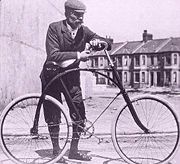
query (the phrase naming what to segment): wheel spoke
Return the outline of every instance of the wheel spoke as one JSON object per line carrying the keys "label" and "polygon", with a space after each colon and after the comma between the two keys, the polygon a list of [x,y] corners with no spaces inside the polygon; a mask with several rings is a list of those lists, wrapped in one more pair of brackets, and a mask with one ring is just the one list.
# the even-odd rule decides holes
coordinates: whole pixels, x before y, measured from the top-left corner
{"label": "wheel spoke", "polygon": [[[58,160],[58,156],[53,156],[52,151],[52,144],[47,125],[44,118],[43,108],[41,108],[40,113],[38,128],[38,136],[31,136],[30,130],[33,126],[33,123],[37,106],[39,100],[39,96],[26,96],[21,99],[13,102],[10,106],[6,108],[4,114],[0,117],[2,117],[1,126],[1,142],[4,152],[8,155],[10,159],[19,164],[30,163],[38,164],[49,163],[54,163]],[[61,112],[61,119],[62,123],[60,124],[59,141],[60,148],[63,148],[59,152],[59,156],[62,156],[69,139],[69,125],[67,121],[68,120],[66,114],[63,112]],[[53,98],[51,98],[48,95],[47,100],[52,102],[50,103],[55,103]]]}
{"label": "wheel spoke", "polygon": [[141,164],[139,163],[146,164],[156,164],[160,162],[168,162],[168,160],[175,151],[178,145],[179,139],[179,124],[176,116],[170,106],[163,100],[156,98],[151,97],[153,96],[141,96],[141,97],[132,102],[132,103],[139,118],[143,125],[145,125],[150,131],[150,133],[146,134],[140,129],[133,119],[129,110],[127,106],[122,109],[117,116],[117,119],[114,125],[114,132],[115,134],[113,140],[116,149],[120,156],[122,156],[128,163],[133,164]]}

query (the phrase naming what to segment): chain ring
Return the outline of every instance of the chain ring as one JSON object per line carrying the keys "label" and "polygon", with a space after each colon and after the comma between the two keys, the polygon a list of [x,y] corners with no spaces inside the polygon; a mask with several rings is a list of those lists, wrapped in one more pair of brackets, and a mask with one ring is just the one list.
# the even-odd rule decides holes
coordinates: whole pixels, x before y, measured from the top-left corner
{"label": "chain ring", "polygon": [[80,127],[81,131],[79,134],[80,134],[80,138],[83,139],[87,139],[91,138],[94,134],[95,129],[94,126],[91,121],[87,120],[86,120],[84,124],[85,124],[85,127],[81,127],[80,125],[76,127],[79,129]]}

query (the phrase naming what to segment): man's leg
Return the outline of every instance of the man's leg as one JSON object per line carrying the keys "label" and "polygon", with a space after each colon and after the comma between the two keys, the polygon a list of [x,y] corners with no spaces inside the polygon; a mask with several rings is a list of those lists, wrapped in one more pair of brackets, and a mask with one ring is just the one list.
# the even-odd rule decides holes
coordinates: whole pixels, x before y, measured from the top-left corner
{"label": "man's leg", "polygon": [[59,143],[59,132],[60,130],[59,125],[48,124],[48,128],[51,140],[53,147],[53,155],[57,156],[60,150]]}
{"label": "man's leg", "polygon": [[[60,127],[59,125],[61,121],[61,112],[57,106],[50,102],[45,100],[43,104],[44,111],[44,115],[46,123],[48,124],[48,128],[50,136],[52,143],[53,149],[53,153],[54,155],[58,155],[59,149],[60,151],[59,142],[59,135]],[[55,98],[61,102],[62,102],[61,97],[61,95],[57,88],[58,88],[58,84],[56,83],[55,83],[48,89],[46,93],[51,96]],[[44,89],[44,86],[41,88]]]}
{"label": "man's leg", "polygon": [[80,86],[73,86],[72,88],[68,89],[70,93],[71,99],[72,97],[72,102],[73,102],[76,108],[76,111],[73,107],[66,94],[65,96],[68,106],[70,110],[70,114],[71,118],[74,122],[81,123],[79,127],[79,125],[74,123],[73,126],[73,133],[72,138],[73,136],[71,143],[69,154],[69,158],[72,159],[82,160],[86,161],[90,161],[91,159],[91,157],[84,154],[80,154],[78,151],[78,145],[82,129],[80,126],[83,126],[84,120],[86,119],[85,112],[85,107],[83,102],[81,89]]}
{"label": "man's leg", "polygon": [[74,153],[78,152],[78,145],[80,137],[80,132],[79,134],[77,130],[78,126],[74,124],[73,125],[73,132],[72,139],[70,147],[70,153],[71,155],[74,151]]}

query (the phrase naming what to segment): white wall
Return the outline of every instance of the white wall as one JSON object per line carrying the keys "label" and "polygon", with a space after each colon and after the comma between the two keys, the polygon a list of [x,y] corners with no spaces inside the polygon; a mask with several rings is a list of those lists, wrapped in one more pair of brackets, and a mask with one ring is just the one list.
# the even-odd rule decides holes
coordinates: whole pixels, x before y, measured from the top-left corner
{"label": "white wall", "polygon": [[39,92],[41,87],[40,82],[39,75],[42,68],[42,65],[46,57],[44,44],[45,40],[46,33],[49,23],[60,20],[64,18],[64,0],[58,1],[60,0],[1,0],[0,3],[0,107],[4,107],[7,103],[17,96],[30,92]]}

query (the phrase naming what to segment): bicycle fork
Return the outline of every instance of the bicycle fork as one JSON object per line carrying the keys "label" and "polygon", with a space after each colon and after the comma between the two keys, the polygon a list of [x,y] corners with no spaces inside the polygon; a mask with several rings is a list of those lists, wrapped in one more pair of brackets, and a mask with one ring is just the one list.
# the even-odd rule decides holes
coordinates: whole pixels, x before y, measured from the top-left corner
{"label": "bicycle fork", "polygon": [[133,118],[136,123],[146,134],[149,133],[149,129],[146,128],[140,120],[137,114],[131,101],[129,97],[125,91],[123,94],[122,92],[122,94],[124,98],[131,113]]}
{"label": "bicycle fork", "polygon": [[149,129],[146,128],[143,124],[138,117],[138,116],[130,99],[127,93],[122,85],[121,81],[116,69],[113,64],[113,62],[111,66],[111,67],[113,71],[115,77],[117,81],[118,86],[120,89],[123,97],[126,102],[129,109],[131,113],[133,118],[136,123],[146,134],[149,133]]}

